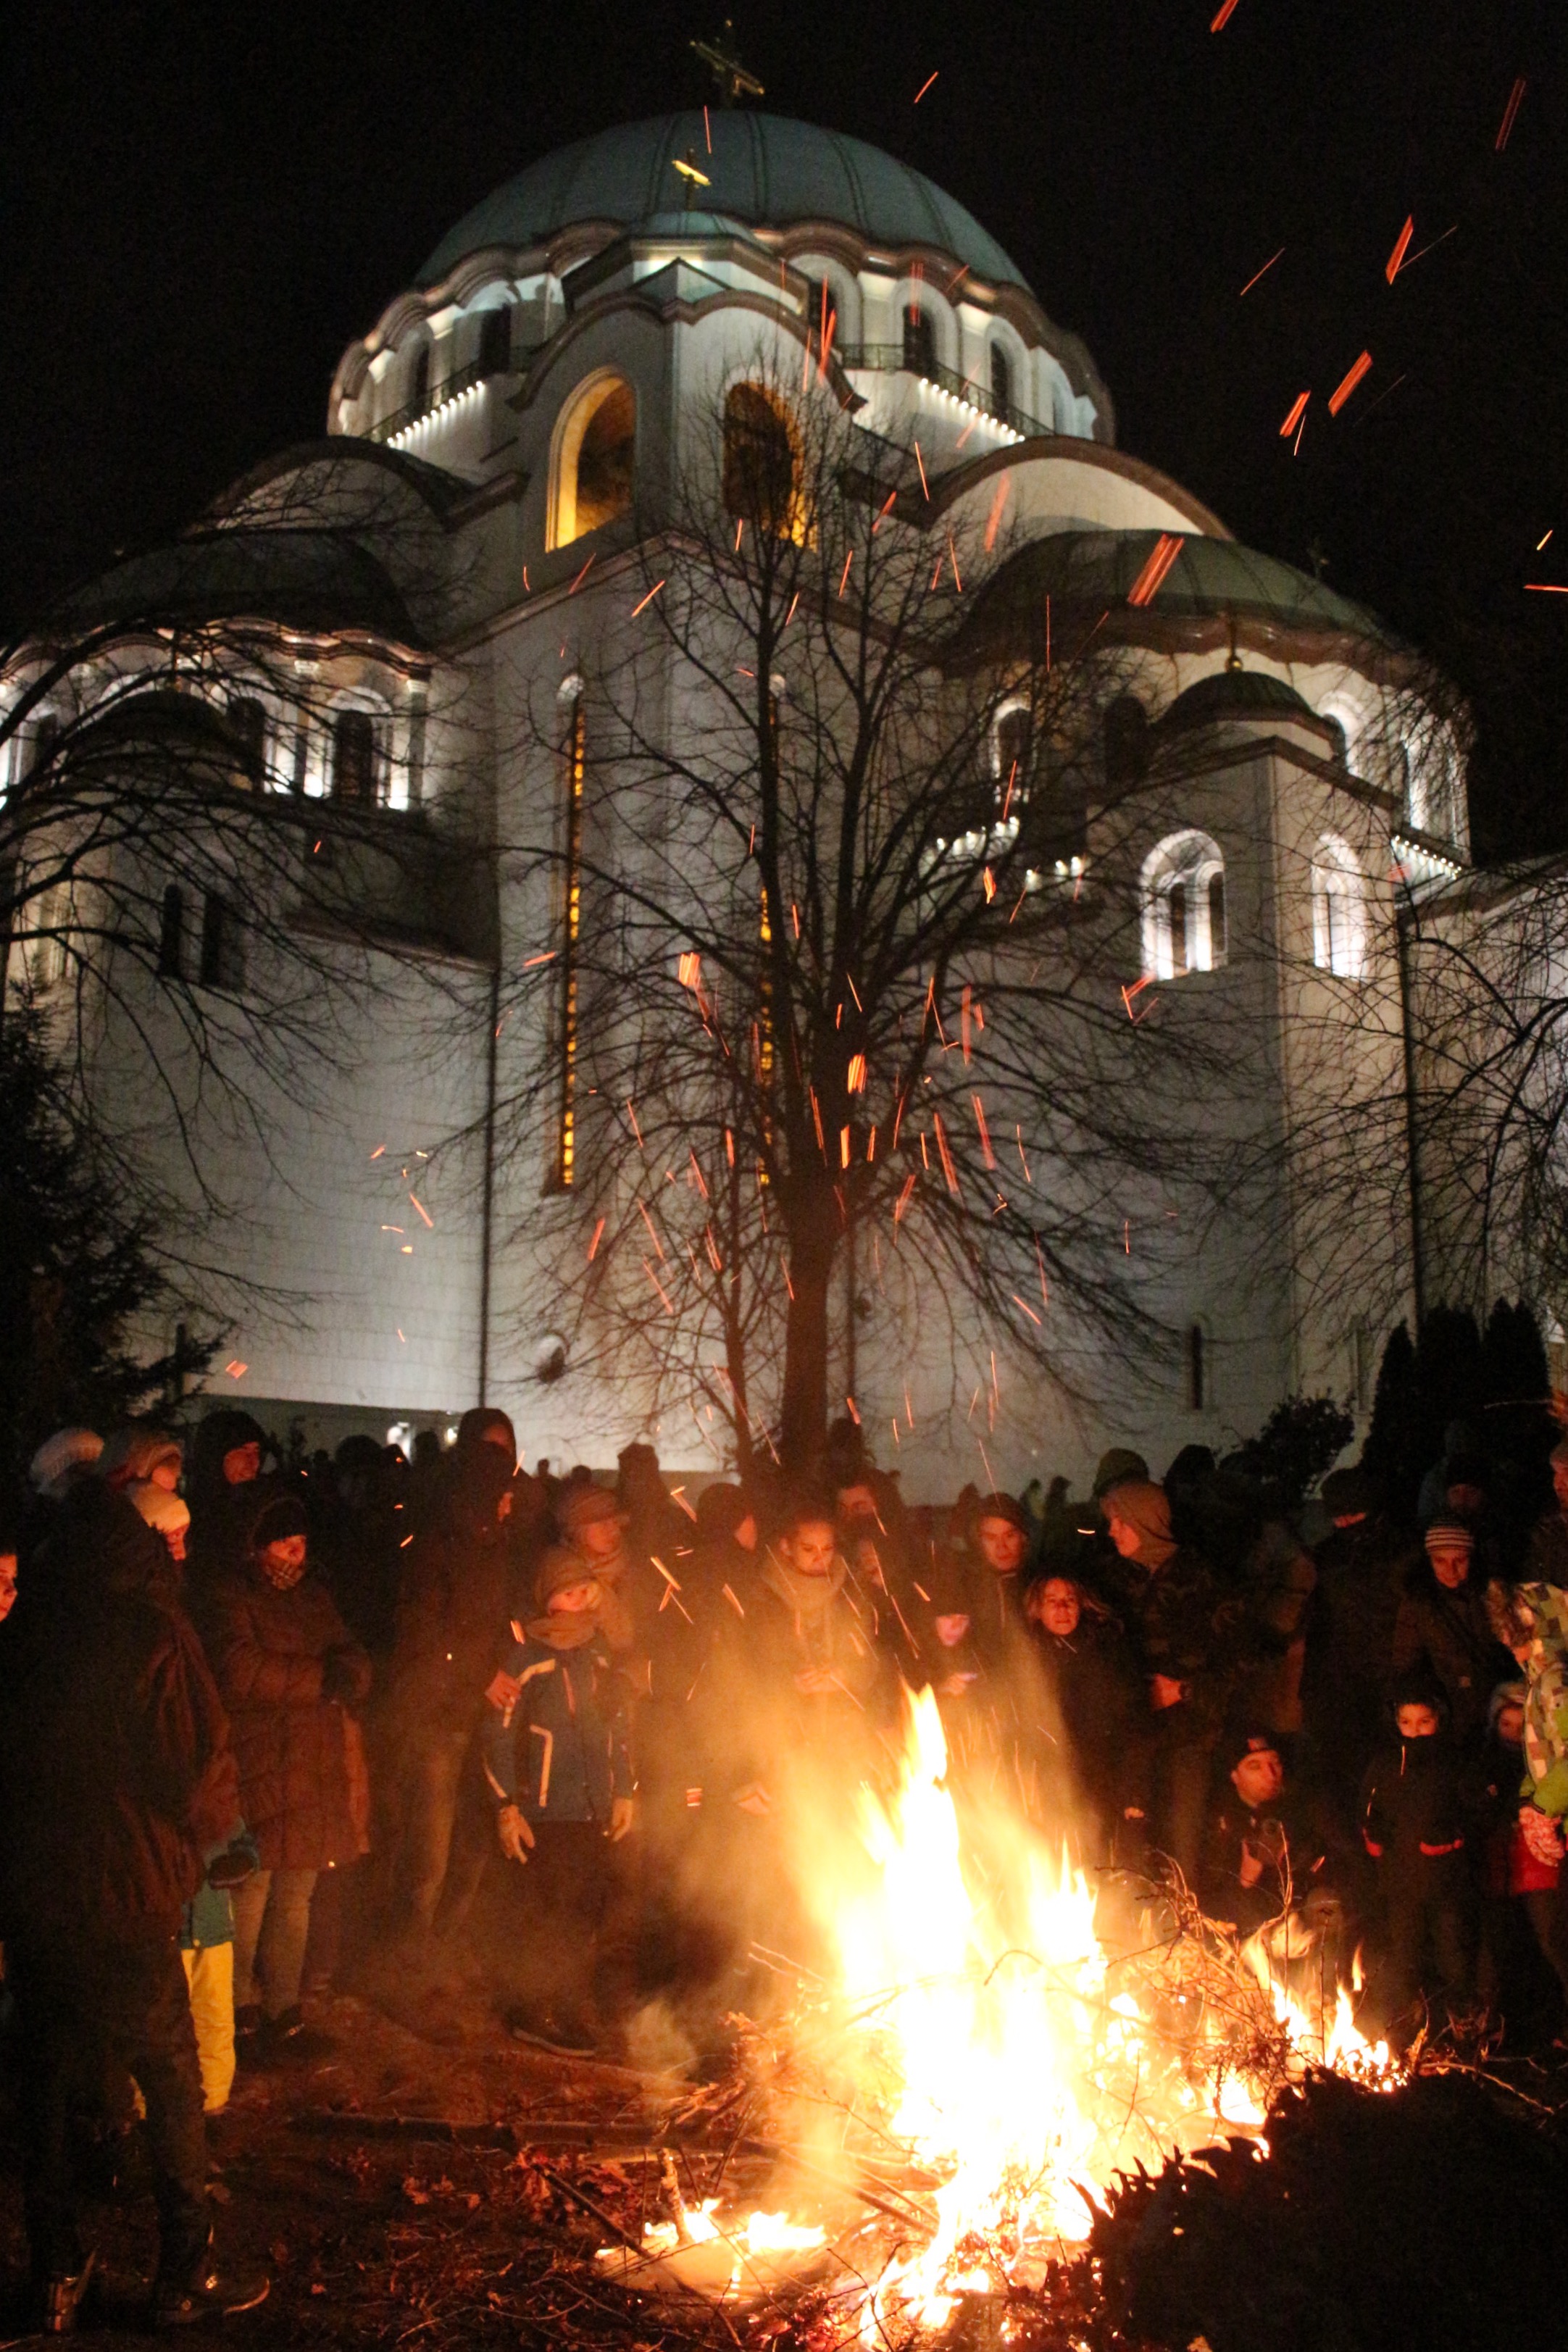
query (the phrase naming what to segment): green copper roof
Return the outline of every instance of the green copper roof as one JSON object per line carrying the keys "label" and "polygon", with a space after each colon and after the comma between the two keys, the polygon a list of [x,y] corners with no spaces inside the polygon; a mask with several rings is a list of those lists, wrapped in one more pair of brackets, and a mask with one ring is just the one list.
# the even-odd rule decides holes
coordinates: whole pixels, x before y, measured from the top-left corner
{"label": "green copper roof", "polygon": [[[1152,617],[1171,619],[1238,616],[1301,630],[1340,634],[1364,640],[1391,642],[1391,633],[1373,614],[1289,564],[1230,540],[1188,533],[1147,609]],[[1058,610],[1122,607],[1163,534],[1152,530],[1124,531],[1088,530],[1049,535],[1022,547],[981,592],[976,603],[989,607],[994,624],[1007,614],[1037,615],[1048,593]]]}
{"label": "green copper roof", "polygon": [[468,213],[442,241],[416,276],[421,288],[439,282],[463,257],[487,247],[529,247],[571,224],[603,219],[628,226],[678,207],[685,189],[671,162],[690,152],[711,184],[698,193],[704,209],[747,224],[780,226],[816,218],[850,226],[874,243],[898,247],[921,244],[951,254],[985,280],[1026,285],[1022,271],[967,210],[922,174],[856,138],[766,113],[716,109],[676,113],[626,125],[577,142],[530,165]]}

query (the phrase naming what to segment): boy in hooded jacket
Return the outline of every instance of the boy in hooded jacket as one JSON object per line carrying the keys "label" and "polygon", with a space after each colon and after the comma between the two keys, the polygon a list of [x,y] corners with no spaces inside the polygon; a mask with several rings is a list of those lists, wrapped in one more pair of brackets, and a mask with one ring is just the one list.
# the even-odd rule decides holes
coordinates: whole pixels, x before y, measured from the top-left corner
{"label": "boy in hooded jacket", "polygon": [[626,1729],[627,1692],[602,1624],[605,1597],[578,1551],[560,1546],[544,1555],[536,1581],[536,1614],[512,1622],[511,1638],[488,1690],[481,1733],[485,1774],[497,1805],[497,1836],[504,1855],[526,1870],[531,1948],[527,1956],[528,2000],[507,2016],[516,2038],[567,2053],[584,2054],[596,2047],[597,2032],[591,2010],[595,1978],[604,1978],[601,1946],[614,1885],[608,1849],[633,1827],[635,1786]]}
{"label": "boy in hooded jacket", "polygon": [[1447,1734],[1444,1696],[1436,1682],[1417,1675],[1396,1683],[1390,1696],[1395,1737],[1374,1754],[1361,1784],[1361,1822],[1363,1845],[1373,1863],[1382,1902],[1386,1976],[1384,2006],[1393,2032],[1405,2040],[1414,2032],[1420,2002],[1437,1992],[1451,2014],[1471,1998],[1477,1942],[1477,1897],[1470,1850],[1479,1793],[1475,1779]]}

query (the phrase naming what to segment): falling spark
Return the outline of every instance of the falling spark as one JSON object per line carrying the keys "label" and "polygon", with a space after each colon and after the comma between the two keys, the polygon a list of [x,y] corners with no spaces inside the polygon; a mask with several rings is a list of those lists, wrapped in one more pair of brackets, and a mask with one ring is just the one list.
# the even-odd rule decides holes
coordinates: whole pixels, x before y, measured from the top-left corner
{"label": "falling spark", "polygon": [[227,1376],[237,1381],[243,1377],[248,1369],[247,1363],[236,1358],[224,1368]]}
{"label": "falling spark", "polygon": [[994,1169],[996,1164],[981,1097],[978,1094],[973,1094],[972,1099],[986,1166]]}
{"label": "falling spark", "polygon": [[739,1616],[744,1619],[746,1613],[742,1605],[729,1584],[725,1583],[721,1587],[721,1592],[734,1609]]}
{"label": "falling spark", "polygon": [[1414,218],[1412,215],[1407,219],[1401,231],[1385,268],[1385,279],[1392,286],[1403,264],[1413,236]]}
{"label": "falling spark", "polygon": [[840,1131],[841,1167],[847,1170],[850,1161],[851,1141],[851,1130],[849,1126],[845,1125]]}
{"label": "falling spark", "polygon": [[952,530],[947,532],[947,548],[949,557],[952,569],[955,589],[962,595],[963,586]]}
{"label": "falling spark", "polygon": [[797,590],[794,594],[785,619],[784,627],[786,628],[793,620],[799,600],[801,592]]}
{"label": "falling spark", "polygon": [[594,1261],[606,1222],[605,1217],[601,1216],[596,1224],[587,1250],[587,1259],[590,1264]]}
{"label": "falling spark", "polygon": [[1127,595],[1128,605],[1142,608],[1152,602],[1184,545],[1184,535],[1163,532]]}
{"label": "falling spark", "polygon": [[1302,421],[1310,397],[1309,390],[1301,393],[1294,403],[1279,428],[1280,437],[1289,437]]}
{"label": "falling spark", "polygon": [[640,1129],[637,1120],[631,1098],[628,1097],[626,1103],[628,1117],[640,1149],[646,1149]]}
{"label": "falling spark", "polygon": [[874,537],[897,499],[898,493],[896,488],[889,496],[873,523],[872,534]]}
{"label": "falling spark", "polygon": [[922,487],[922,492],[928,503],[930,499],[929,485],[926,475],[918,437],[913,445]]}
{"label": "falling spark", "polygon": [[1210,33],[1216,33],[1224,27],[1238,5],[1238,0],[1222,0],[1222,4],[1211,23]]}
{"label": "falling spark", "polygon": [[1532,593],[1568,593],[1568,584],[1555,583],[1526,583],[1524,586],[1526,591]]}
{"label": "falling spark", "polygon": [[784,1276],[788,1296],[792,1304],[795,1298],[787,1261],[781,1252],[780,1264]]}
{"label": "falling spark", "polygon": [[647,593],[633,609],[632,617],[637,617],[658,594],[666,583],[662,578]]}
{"label": "falling spark", "polygon": [[645,1259],[642,1263],[644,1270],[668,1313],[673,1317],[676,1311],[674,1306],[651,1264]]}
{"label": "falling spark", "polygon": [[1504,151],[1510,139],[1516,117],[1527,86],[1525,77],[1520,77],[1514,81],[1495,143],[1495,152],[1500,152]]}
{"label": "falling spark", "polygon": [[847,1076],[847,1090],[852,1093],[859,1093],[865,1090],[867,1073],[867,1062],[864,1053],[856,1053],[850,1056]]}
{"label": "falling spark", "polygon": [[406,1345],[405,1336],[400,1327],[395,1327],[400,1343]]}
{"label": "falling spark", "polygon": [[852,562],[854,551],[852,547],[847,553],[837,593],[841,598],[846,587]]}
{"label": "falling spark", "polygon": [[943,1171],[950,1192],[956,1195],[960,1190],[940,1112],[933,1111],[933,1126],[942,1163]]}
{"label": "falling spark", "polygon": [[374,1161],[383,1156],[386,1150],[386,1146],[383,1144],[374,1149],[369,1158]]}
{"label": "falling spark", "polygon": [[1124,1253],[1130,1256],[1131,1253],[1130,1239],[1130,1221],[1124,1221]]}
{"label": "falling spark", "polygon": [[1331,416],[1338,415],[1373,364],[1370,351],[1363,351],[1342,381],[1328,403]]}
{"label": "falling spark", "polygon": [[704,104],[703,110],[705,131],[705,138],[707,152],[710,155],[712,152],[710,127],[708,106]]}
{"label": "falling spark", "polygon": [[527,970],[553,960],[557,950],[553,950],[536,954],[525,960],[521,969]]}
{"label": "falling spark", "polygon": [[996,884],[991,869],[987,866],[983,872],[983,887],[987,903],[991,903],[996,896]]}
{"label": "falling spark", "polygon": [[1043,1253],[1037,1234],[1035,1240],[1043,1305],[1048,1309],[1048,1287],[1043,1260]]}
{"label": "falling spark", "polygon": [[428,1229],[433,1230],[433,1220],[416,1196],[411,1192],[408,1198]]}
{"label": "falling spark", "polygon": [[1281,247],[1247,282],[1240,291],[1239,299],[1243,299],[1282,256],[1286,248]]}
{"label": "falling spark", "polygon": [[596,558],[597,550],[589,556],[568,592],[569,595],[574,595],[582,584],[593,562]]}
{"label": "falling spark", "polygon": [[1013,1299],[1037,1327],[1041,1326],[1041,1317],[1016,1291],[1012,1296]]}
{"label": "falling spark", "polygon": [[415,1255],[413,1244],[405,1243],[401,1246],[400,1254],[408,1255]]}
{"label": "falling spark", "polygon": [[846,1396],[846,1402],[847,1410],[853,1421],[857,1426],[861,1426],[861,1417],[852,1396]]}
{"label": "falling spark", "polygon": [[989,510],[984,542],[986,551],[994,550],[1003,511],[1010,493],[1011,473],[1003,473]]}
{"label": "falling spark", "polygon": [[917,1174],[912,1171],[906,1181],[895,1207],[894,1213],[894,1225],[900,1223],[908,1206],[918,1179]]}
{"label": "falling spark", "polygon": [[1553,535],[1554,526],[1549,529],[1542,540],[1537,542],[1536,551],[1542,551]]}
{"label": "falling spark", "polygon": [[637,1205],[656,1250],[657,1255],[660,1261],[664,1259],[665,1254],[646,1205],[639,1199]]}
{"label": "falling spark", "polygon": [[937,79],[940,69],[936,69],[927,79],[916,94],[913,103],[918,105],[923,97]]}
{"label": "falling spark", "polygon": [[1032,1178],[1021,1138],[1021,1123],[1016,1129],[1016,1141],[1025,1175],[1026,1182],[1032,1186]]}

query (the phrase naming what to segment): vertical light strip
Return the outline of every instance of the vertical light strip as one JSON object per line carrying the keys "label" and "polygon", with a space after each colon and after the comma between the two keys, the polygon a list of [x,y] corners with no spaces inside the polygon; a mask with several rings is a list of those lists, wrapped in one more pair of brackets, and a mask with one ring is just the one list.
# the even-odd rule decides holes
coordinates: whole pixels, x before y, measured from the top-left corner
{"label": "vertical light strip", "polygon": [[580,694],[573,705],[567,741],[567,782],[560,1038],[560,1096],[556,1184],[562,1189],[571,1189],[574,1180],[575,1135],[574,1121],[574,1092],[577,1044],[577,951],[581,910],[581,831],[585,764],[585,737],[583,701]]}

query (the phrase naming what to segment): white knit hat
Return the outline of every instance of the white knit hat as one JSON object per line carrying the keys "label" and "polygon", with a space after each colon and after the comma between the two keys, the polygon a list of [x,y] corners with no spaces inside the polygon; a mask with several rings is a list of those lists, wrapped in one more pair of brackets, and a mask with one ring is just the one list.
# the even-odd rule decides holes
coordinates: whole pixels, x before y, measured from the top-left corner
{"label": "white knit hat", "polygon": [[68,1427],[56,1432],[40,1445],[29,1465],[29,1476],[36,1492],[48,1500],[61,1500],[75,1471],[93,1465],[103,1452],[103,1440],[93,1431],[81,1427]]}
{"label": "white knit hat", "polygon": [[188,1528],[191,1519],[190,1509],[183,1498],[153,1482],[135,1482],[124,1488],[126,1497],[149,1527],[163,1537],[169,1538]]}

